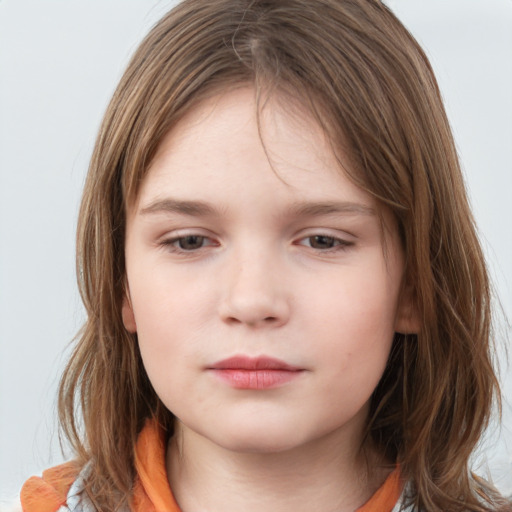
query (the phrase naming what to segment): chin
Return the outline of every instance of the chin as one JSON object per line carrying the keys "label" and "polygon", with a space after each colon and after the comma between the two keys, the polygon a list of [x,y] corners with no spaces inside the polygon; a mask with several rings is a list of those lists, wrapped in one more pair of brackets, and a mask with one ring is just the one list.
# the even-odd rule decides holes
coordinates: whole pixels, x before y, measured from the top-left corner
{"label": "chin", "polygon": [[222,444],[225,449],[238,453],[259,454],[272,454],[285,452],[291,450],[301,444],[300,442],[294,442],[288,435],[281,439],[267,435],[263,436],[259,435],[260,436],[239,436],[235,439],[231,437],[227,442]]}
{"label": "chin", "polygon": [[209,438],[214,442],[225,449],[238,453],[266,454],[286,452],[302,445],[307,444],[309,440],[307,435],[303,435],[296,427],[289,425],[263,425],[259,424],[244,427],[239,425],[224,430],[221,435]]}

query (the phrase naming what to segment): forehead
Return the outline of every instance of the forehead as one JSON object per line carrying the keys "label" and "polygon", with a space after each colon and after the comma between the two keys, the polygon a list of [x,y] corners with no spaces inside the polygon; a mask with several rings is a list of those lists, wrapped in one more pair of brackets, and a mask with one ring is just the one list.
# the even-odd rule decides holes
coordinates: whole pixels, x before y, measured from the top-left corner
{"label": "forehead", "polygon": [[145,202],[158,196],[165,190],[178,196],[187,194],[204,195],[210,199],[213,193],[220,202],[224,196],[228,201],[233,193],[247,197],[261,192],[265,187],[284,200],[293,196],[296,201],[314,195],[319,200],[330,201],[351,200],[375,206],[373,199],[364,191],[352,183],[343,170],[344,155],[335,155],[329,140],[313,116],[298,102],[277,93],[258,104],[253,88],[245,87],[204,100],[188,112],[163,139],[143,181],[138,200]]}

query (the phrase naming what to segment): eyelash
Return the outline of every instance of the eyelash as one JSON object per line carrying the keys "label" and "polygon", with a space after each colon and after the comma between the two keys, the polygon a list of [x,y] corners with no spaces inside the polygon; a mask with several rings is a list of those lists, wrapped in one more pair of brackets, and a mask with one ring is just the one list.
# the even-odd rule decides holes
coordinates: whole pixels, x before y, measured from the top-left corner
{"label": "eyelash", "polygon": [[[353,243],[346,240],[329,235],[321,234],[314,234],[300,239],[299,242],[304,240],[319,239],[323,239],[334,245],[323,249],[316,248],[308,245],[311,249],[317,250],[323,253],[337,252],[338,251],[347,250],[349,247],[354,245]],[[297,245],[305,245],[300,243]]]}
{"label": "eyelash", "polygon": [[[196,253],[205,247],[218,246],[219,244],[214,242],[211,238],[203,235],[191,234],[161,241],[161,245],[163,246],[171,252],[181,254],[191,254]],[[346,240],[329,235],[321,234],[313,234],[300,239],[294,244],[308,247],[323,254],[347,250],[347,249],[355,244]],[[179,246],[187,239],[199,239],[201,246],[187,249]],[[311,242],[315,238],[317,242],[323,239],[324,243],[333,244],[329,247],[323,248],[313,247]],[[301,243],[306,240],[310,241],[308,245]],[[203,243],[208,240],[211,242],[204,246]]]}
{"label": "eyelash", "polygon": [[162,241],[161,245],[167,248],[172,252],[185,254],[188,253],[193,253],[198,251],[208,246],[214,246],[219,245],[214,243],[209,244],[206,246],[201,244],[201,246],[197,248],[190,249],[186,249],[182,247],[179,247],[179,244],[185,240],[190,239],[200,239],[202,243],[206,240],[212,240],[208,237],[203,235],[192,234],[182,236]]}

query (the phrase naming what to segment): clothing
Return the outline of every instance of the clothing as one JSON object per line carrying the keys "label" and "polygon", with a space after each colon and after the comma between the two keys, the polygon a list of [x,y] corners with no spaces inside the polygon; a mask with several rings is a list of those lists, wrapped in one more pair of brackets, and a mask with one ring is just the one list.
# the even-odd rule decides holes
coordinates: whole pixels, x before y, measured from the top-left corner
{"label": "clothing", "polygon": [[[129,512],[181,512],[174,498],[168,482],[165,466],[166,441],[164,433],[155,422],[149,421],[138,437],[135,456],[136,475],[132,505]],[[42,477],[32,477],[24,485],[21,492],[22,512],[95,512],[94,508],[83,491],[83,485],[90,467],[86,466],[80,472],[75,463],[69,463],[44,471]],[[399,512],[401,500],[400,496],[402,488],[398,468],[390,475],[369,501],[356,512]]]}

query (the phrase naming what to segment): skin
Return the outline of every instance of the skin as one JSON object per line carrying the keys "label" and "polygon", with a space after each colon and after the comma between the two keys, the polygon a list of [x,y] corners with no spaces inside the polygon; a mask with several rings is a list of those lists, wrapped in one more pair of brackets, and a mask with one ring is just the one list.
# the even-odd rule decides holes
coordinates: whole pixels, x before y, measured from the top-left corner
{"label": "skin", "polygon": [[[378,467],[382,461],[369,445],[360,450],[370,397],[383,373],[395,331],[410,332],[409,304],[400,298],[403,264],[396,228],[390,216],[384,211],[385,245],[374,198],[351,182],[342,171],[320,128],[308,114],[294,106],[294,116],[289,116],[290,104],[279,95],[270,99],[259,113],[260,132],[253,89],[243,88],[212,98],[195,107],[163,140],[142,185],[137,202],[129,208],[126,235],[127,293],[122,310],[126,329],[137,333],[144,365],[157,394],[176,417],[176,433],[169,443],[167,467],[170,484],[182,511],[291,510],[353,511],[364,503],[381,484],[388,471]],[[292,380],[271,389],[236,389],[209,369],[217,362],[236,355],[274,357],[300,370]],[[373,471],[365,471],[368,460]]]}

